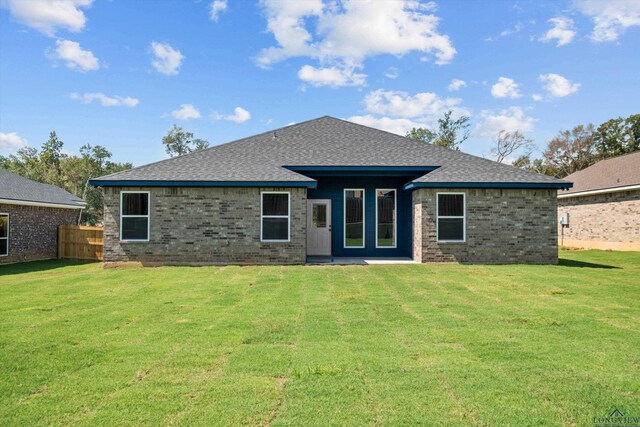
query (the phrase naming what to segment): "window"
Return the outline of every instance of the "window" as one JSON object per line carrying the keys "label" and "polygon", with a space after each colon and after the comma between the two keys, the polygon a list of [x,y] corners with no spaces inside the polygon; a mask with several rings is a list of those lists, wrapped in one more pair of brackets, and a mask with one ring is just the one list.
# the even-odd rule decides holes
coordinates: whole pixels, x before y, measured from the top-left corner
{"label": "window", "polygon": [[0,256],[8,256],[9,246],[9,214],[0,213]]}
{"label": "window", "polygon": [[437,193],[437,239],[441,242],[465,242],[465,197],[464,193]]}
{"label": "window", "polygon": [[121,196],[121,241],[149,241],[149,231],[150,225],[149,208],[150,196],[149,192],[136,192],[122,191]]}
{"label": "window", "polygon": [[396,190],[392,189],[376,189],[376,248],[396,248]]}
{"label": "window", "polygon": [[345,223],[344,232],[344,248],[365,248],[364,235],[364,189],[344,189],[344,219]]}
{"label": "window", "polygon": [[287,192],[263,192],[261,195],[261,241],[266,242],[288,242],[290,239],[290,194]]}
{"label": "window", "polygon": [[327,228],[327,205],[323,203],[321,204],[313,204],[312,221],[313,227],[318,228]]}

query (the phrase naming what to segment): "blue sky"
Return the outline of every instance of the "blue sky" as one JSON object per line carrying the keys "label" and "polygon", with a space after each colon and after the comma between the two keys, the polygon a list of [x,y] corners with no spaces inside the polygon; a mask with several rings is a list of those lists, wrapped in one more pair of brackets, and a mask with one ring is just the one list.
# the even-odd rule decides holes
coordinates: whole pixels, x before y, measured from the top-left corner
{"label": "blue sky", "polygon": [[85,143],[103,145],[113,152],[115,161],[128,161],[138,165],[166,158],[160,139],[176,123],[214,145],[327,114],[403,134],[412,126],[430,126],[446,110],[471,116],[473,134],[461,150],[490,158],[491,137],[501,130],[521,130],[541,147],[561,129],[640,112],[640,0],[606,1],[595,0],[515,2],[503,1],[375,1],[267,0],[255,3],[236,0],[164,1],[90,0],[0,0],[0,154],[9,154],[24,145],[39,147],[54,129],[69,152],[76,152]]}

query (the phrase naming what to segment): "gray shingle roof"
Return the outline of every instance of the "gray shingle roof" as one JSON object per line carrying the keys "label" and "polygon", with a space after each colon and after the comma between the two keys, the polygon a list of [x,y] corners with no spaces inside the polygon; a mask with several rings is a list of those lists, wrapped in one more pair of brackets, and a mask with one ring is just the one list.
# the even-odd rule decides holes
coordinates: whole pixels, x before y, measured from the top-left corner
{"label": "gray shingle roof", "polygon": [[0,199],[10,200],[17,202],[31,202],[71,206],[81,208],[85,206],[85,202],[80,198],[58,187],[33,181],[12,173],[0,167]]}
{"label": "gray shingle roof", "polygon": [[600,161],[589,167],[565,177],[566,180],[574,183],[574,187],[568,191],[559,192],[560,195],[567,195],[587,191],[609,189],[640,184],[640,152],[628,154]]}
{"label": "gray shingle roof", "polygon": [[91,180],[96,185],[109,185],[109,181],[268,181],[313,182],[313,179],[285,168],[285,166],[430,166],[439,168],[415,180],[416,183],[445,182],[502,183],[506,182],[525,183],[566,184],[566,182],[550,177],[525,171],[457,151],[428,144],[387,132],[331,117],[326,116],[320,118],[278,129],[178,157],[165,160]]}

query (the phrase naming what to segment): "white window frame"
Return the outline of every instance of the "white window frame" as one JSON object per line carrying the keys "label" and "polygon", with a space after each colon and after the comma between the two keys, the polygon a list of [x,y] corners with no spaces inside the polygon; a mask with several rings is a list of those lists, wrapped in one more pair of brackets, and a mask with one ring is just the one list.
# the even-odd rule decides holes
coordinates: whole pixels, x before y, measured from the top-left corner
{"label": "white window frame", "polygon": [[[438,243],[466,243],[466,193],[462,192],[437,192],[436,195],[436,239]],[[439,216],[439,195],[463,195],[463,216]],[[439,240],[439,219],[459,219],[461,218],[463,219],[463,236],[462,240]]]}
{"label": "white window frame", "polygon": [[5,254],[0,254],[0,258],[1,257],[9,256],[9,247],[10,227],[10,214],[8,213],[4,213],[0,212],[0,216],[6,216],[7,218],[7,236],[5,237],[0,237],[0,239],[6,239],[7,243],[7,253]]}
{"label": "white window frame", "polygon": [[[260,197],[260,241],[266,243],[283,243],[290,242],[291,234],[291,192],[287,191],[262,191]],[[288,198],[288,215],[263,215],[263,199],[265,194],[287,194]],[[287,218],[287,240],[275,239],[264,239],[263,234],[263,218]]]}
{"label": "white window frame", "polygon": [[[397,202],[398,193],[397,189],[393,188],[376,188],[375,191],[375,244],[376,249],[397,249]],[[378,191],[389,192],[394,191],[394,210],[393,227],[394,245],[390,246],[379,246],[378,241],[378,231],[379,227],[378,220]]]}
{"label": "white window frame", "polygon": [[[360,249],[365,248],[366,244],[366,193],[364,188],[345,188],[343,191],[343,217],[342,221],[343,225],[343,249]],[[346,191],[362,191],[362,195],[363,223],[362,221],[363,242],[362,246],[347,246],[346,229],[347,229],[346,218]]]}
{"label": "white window frame", "polygon": [[[151,210],[151,197],[149,191],[120,191],[120,242],[150,242],[150,226],[151,222],[150,218]],[[123,194],[148,194],[147,203],[147,215],[123,215]],[[123,218],[147,218],[147,239],[123,239],[122,232],[123,234]]]}

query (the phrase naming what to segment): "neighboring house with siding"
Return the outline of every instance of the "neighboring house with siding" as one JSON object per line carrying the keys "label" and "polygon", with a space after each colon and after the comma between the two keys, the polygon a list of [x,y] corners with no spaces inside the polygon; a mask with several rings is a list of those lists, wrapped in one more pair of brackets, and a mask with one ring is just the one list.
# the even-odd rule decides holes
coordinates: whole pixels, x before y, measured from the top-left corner
{"label": "neighboring house with siding", "polygon": [[330,117],[322,117],[218,146],[91,180],[91,184],[104,188],[104,258],[106,263],[139,262],[145,265],[174,264],[301,264],[313,257],[406,257],[421,262],[509,263],[557,263],[557,189],[572,186],[568,182],[518,169],[457,151],[428,144],[394,134]]}
{"label": "neighboring house with siding", "polygon": [[57,258],[57,230],[59,225],[76,223],[79,214],[79,210],[85,207],[84,201],[78,197],[56,186],[39,183],[22,177],[0,168],[0,265],[4,264]]}
{"label": "neighboring house with siding", "polygon": [[640,151],[630,154],[603,160],[583,170],[574,173],[565,178],[575,185],[569,190],[559,190],[558,195],[558,215],[568,217],[568,226],[563,227],[559,224],[560,243],[567,247],[640,251]]}

